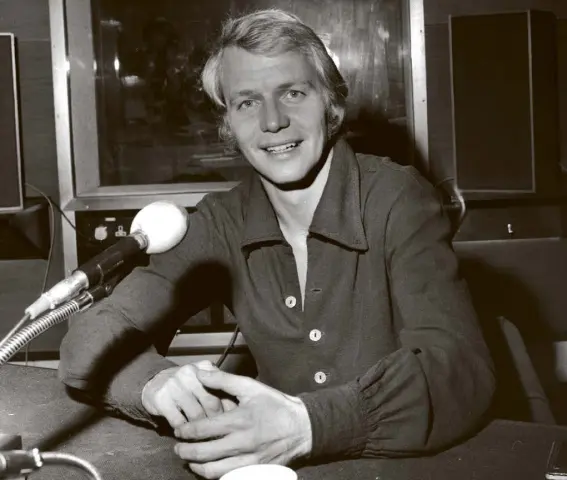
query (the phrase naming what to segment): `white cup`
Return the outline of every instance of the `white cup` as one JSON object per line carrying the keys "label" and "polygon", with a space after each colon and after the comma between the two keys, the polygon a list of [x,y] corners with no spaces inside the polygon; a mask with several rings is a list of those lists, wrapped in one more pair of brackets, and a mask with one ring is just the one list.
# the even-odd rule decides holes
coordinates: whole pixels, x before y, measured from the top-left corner
{"label": "white cup", "polygon": [[273,464],[257,464],[238,468],[231,471],[222,476],[220,480],[297,480],[297,474],[291,469],[287,467]]}

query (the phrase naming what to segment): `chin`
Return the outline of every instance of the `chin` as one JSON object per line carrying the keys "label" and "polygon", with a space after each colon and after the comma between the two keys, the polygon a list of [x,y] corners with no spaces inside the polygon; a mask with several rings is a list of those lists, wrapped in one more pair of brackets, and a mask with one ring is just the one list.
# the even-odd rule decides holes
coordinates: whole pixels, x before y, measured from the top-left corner
{"label": "chin", "polygon": [[262,150],[253,153],[253,157],[254,161],[249,163],[255,164],[257,173],[265,180],[283,190],[294,190],[308,187],[313,182],[324,163],[323,152],[315,152],[310,148],[306,148],[309,143],[305,142],[302,144],[303,149],[298,151],[293,154],[280,156],[267,154]]}
{"label": "chin", "polygon": [[309,187],[313,181],[311,172],[290,172],[285,174],[279,173],[280,174],[262,175],[263,178],[277,187],[282,190],[296,190]]}

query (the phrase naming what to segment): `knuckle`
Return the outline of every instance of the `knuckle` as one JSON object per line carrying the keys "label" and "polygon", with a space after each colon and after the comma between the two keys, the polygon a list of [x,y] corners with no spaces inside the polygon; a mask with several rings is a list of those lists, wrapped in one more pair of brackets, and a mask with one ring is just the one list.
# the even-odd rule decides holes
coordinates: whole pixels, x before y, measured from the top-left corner
{"label": "knuckle", "polygon": [[178,373],[180,378],[191,378],[196,376],[197,367],[195,365],[191,364],[186,364],[181,367]]}
{"label": "knuckle", "polygon": [[191,423],[186,423],[176,428],[176,436],[179,438],[185,438],[189,436],[190,436],[191,430],[190,432],[191,427]]}
{"label": "knuckle", "polygon": [[189,422],[184,424],[178,428],[179,432],[178,436],[182,438],[189,439],[194,438],[196,435],[196,429],[193,423]]}
{"label": "knuckle", "polygon": [[159,407],[163,405],[163,404],[167,402],[168,396],[167,391],[163,390],[159,390],[155,393],[154,398],[154,404]]}
{"label": "knuckle", "polygon": [[170,378],[166,380],[160,388],[156,391],[156,395],[167,395],[167,394],[174,386],[176,382],[175,377],[170,377]]}
{"label": "knuckle", "polygon": [[193,421],[204,419],[206,416],[205,412],[201,409],[197,410],[193,410],[185,413],[187,414],[188,420]]}
{"label": "knuckle", "polygon": [[201,400],[205,407],[209,409],[216,410],[220,410],[222,407],[221,400],[216,397],[209,394],[206,394]]}
{"label": "knuckle", "polygon": [[175,368],[170,370],[166,370],[162,379],[162,385],[165,385],[169,383],[178,375],[179,375],[180,368]]}
{"label": "knuckle", "polygon": [[235,416],[233,420],[233,425],[235,429],[240,430],[246,430],[249,424],[248,419],[244,416],[239,416]]}
{"label": "knuckle", "polygon": [[224,412],[228,412],[236,408],[236,404],[230,400],[228,399],[221,399],[221,405]]}
{"label": "knuckle", "polygon": [[195,363],[194,365],[198,367],[205,366],[205,367],[212,366],[213,366],[212,362],[209,360],[202,360],[200,361]]}

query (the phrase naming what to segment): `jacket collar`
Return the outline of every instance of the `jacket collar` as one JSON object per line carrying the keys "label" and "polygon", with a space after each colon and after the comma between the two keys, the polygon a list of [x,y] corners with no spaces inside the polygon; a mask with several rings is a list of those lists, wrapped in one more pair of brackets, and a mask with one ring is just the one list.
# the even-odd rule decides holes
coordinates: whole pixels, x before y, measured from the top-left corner
{"label": "jacket collar", "polygon": [[[362,221],[360,194],[360,170],[354,153],[345,140],[340,139],[334,146],[333,155],[329,176],[309,230],[312,235],[320,236],[350,249],[364,251],[368,249],[368,245]],[[281,231],[273,208],[257,174],[250,176],[248,195],[245,202],[244,232],[240,247],[250,249],[265,243],[283,243],[285,240]]]}

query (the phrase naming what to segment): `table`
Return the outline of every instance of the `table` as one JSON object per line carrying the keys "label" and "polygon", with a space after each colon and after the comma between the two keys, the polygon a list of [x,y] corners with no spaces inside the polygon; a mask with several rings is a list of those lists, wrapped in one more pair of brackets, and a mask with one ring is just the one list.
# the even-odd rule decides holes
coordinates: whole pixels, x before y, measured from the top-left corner
{"label": "table", "polygon": [[[0,432],[5,434],[16,433],[21,435],[24,448],[29,449],[36,447],[43,451],[60,451],[76,455],[93,463],[99,470],[105,480],[194,480],[192,474],[184,468],[183,463],[173,452],[174,439],[121,419],[105,416],[91,407],[79,403],[68,397],[63,386],[57,380],[55,370],[33,367],[5,365],[0,373]],[[301,480],[491,480],[495,479],[534,480],[543,479],[549,450],[554,439],[567,439],[567,428],[562,427],[496,420],[466,442],[434,456],[408,459],[368,459],[341,461],[319,466],[308,466],[298,470]],[[46,466],[30,475],[31,480],[87,479],[86,473],[61,466]]]}

